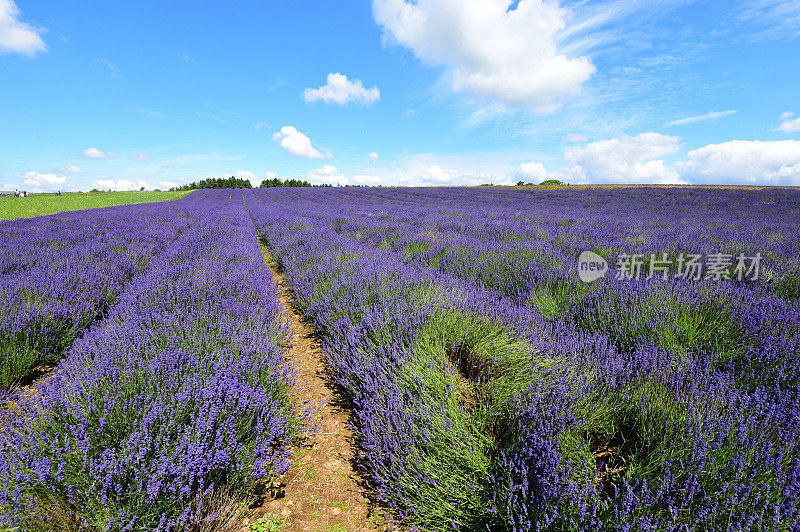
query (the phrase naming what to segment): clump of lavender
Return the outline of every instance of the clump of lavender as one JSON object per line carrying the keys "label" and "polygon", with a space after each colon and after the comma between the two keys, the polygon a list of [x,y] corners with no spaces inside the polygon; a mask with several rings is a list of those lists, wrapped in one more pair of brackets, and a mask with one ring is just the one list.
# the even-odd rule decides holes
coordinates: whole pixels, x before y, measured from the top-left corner
{"label": "clump of lavender", "polygon": [[[286,272],[301,303],[322,330],[337,379],[353,398],[364,463],[374,487],[398,513],[423,529],[708,530],[792,529],[800,518],[799,318],[794,288],[798,278],[800,194],[779,189],[754,195],[735,191],[652,190],[537,192],[474,189],[356,190],[339,191],[258,191],[248,207]],[[581,250],[594,250],[612,261],[621,253],[764,253],[763,276],[753,281],[663,279],[658,275],[638,281],[605,279],[588,286],[577,280],[574,264]],[[527,379],[527,386],[502,380],[508,363]],[[527,348],[530,366],[515,366],[515,341]],[[495,340],[503,348],[481,360]],[[502,331],[499,336],[479,328],[482,322]],[[470,341],[477,329],[489,342]]]}
{"label": "clump of lavender", "polygon": [[105,319],[74,344],[55,376],[39,386],[33,397],[18,397],[19,407],[5,417],[0,446],[0,502],[4,524],[34,523],[55,528],[82,525],[105,530],[181,530],[210,517],[210,506],[219,493],[241,498],[252,494],[258,483],[288,470],[287,440],[292,436],[297,417],[288,402],[287,391],[293,377],[281,354],[287,338],[275,287],[266,268],[255,233],[245,209],[210,203],[192,206],[190,213],[200,221],[152,260],[146,273],[132,282]]}
{"label": "clump of lavender", "polygon": [[82,332],[107,312],[130,281],[144,271],[152,257],[190,225],[191,221],[174,205],[138,205],[67,213],[13,222],[4,222],[0,228],[0,388],[4,388],[39,364],[54,364]]}

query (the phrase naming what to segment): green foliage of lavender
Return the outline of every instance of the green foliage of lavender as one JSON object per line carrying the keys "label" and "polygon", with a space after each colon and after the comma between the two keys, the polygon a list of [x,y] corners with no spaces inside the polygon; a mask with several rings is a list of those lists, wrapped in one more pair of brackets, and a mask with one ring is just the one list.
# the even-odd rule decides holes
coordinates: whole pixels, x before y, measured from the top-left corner
{"label": "green foliage of lavender", "polygon": [[55,364],[81,333],[110,309],[129,282],[142,273],[151,259],[167,244],[174,240],[191,223],[174,205],[158,205],[100,209],[84,212],[75,212],[23,221],[5,222],[0,228],[0,388],[7,388],[13,381],[25,377],[32,368],[42,364]]}
{"label": "green foliage of lavender", "polygon": [[286,339],[276,288],[264,263],[254,229],[244,207],[191,202],[183,206],[197,221],[150,262],[148,270],[130,284],[108,315],[72,347],[55,375],[38,385],[35,395],[19,394],[11,398],[19,405],[3,416],[3,432],[0,443],[0,507],[4,524],[61,529],[84,527],[100,530],[185,530],[213,517],[213,507],[221,496],[237,502],[252,496],[259,483],[287,471],[289,454],[286,447],[299,418],[289,404],[287,395],[293,376],[282,355]]}
{"label": "green foliage of lavender", "polygon": [[[246,498],[260,482],[287,468],[285,446],[297,421],[285,394],[292,377],[280,354],[286,331],[280,326],[275,290],[261,260],[255,229],[289,280],[299,305],[320,330],[334,378],[352,402],[361,469],[372,488],[408,527],[428,530],[794,530],[800,520],[800,310],[797,293],[800,265],[800,193],[790,190],[746,191],[679,189],[311,189],[266,188],[255,190],[202,190],[176,205],[191,213],[186,231],[157,254],[119,292],[103,320],[93,324],[67,351],[57,374],[1,422],[0,497],[6,523],[64,518],[107,530],[184,530],[209,517],[209,506],[223,492]],[[616,260],[628,254],[763,254],[761,277],[747,281],[679,278],[674,267],[637,279],[614,278]],[[603,255],[613,267],[609,275],[588,285],[577,278],[576,259],[587,249]],[[43,260],[56,261],[57,242]]]}
{"label": "green foliage of lavender", "polygon": [[[529,191],[470,189],[408,189],[388,192],[355,190],[335,195],[264,193],[250,209],[307,311],[323,331],[338,381],[353,397],[366,470],[374,487],[410,523],[423,529],[572,530],[790,530],[798,520],[800,489],[798,367],[800,313],[791,288],[797,277],[800,194],[784,190],[762,192],[665,190]],[[601,252],[613,264],[622,253],[763,253],[762,277],[748,282],[679,279],[674,276],[615,280],[612,275],[588,286],[577,279],[575,262],[582,250]],[[518,380],[503,383],[503,365],[509,364]],[[519,352],[526,353],[524,366],[514,363]],[[486,364],[487,346],[499,346]]]}

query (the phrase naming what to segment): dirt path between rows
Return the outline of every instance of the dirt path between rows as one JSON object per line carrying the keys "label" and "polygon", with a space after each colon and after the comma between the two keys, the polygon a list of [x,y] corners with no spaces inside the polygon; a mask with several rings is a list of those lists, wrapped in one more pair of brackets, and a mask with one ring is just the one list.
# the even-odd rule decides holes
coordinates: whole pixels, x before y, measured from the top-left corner
{"label": "dirt path between rows", "polygon": [[290,324],[291,343],[285,357],[296,368],[298,385],[295,389],[298,406],[317,407],[310,424],[318,426],[317,432],[301,445],[292,449],[291,468],[280,480],[281,484],[279,497],[264,503],[249,520],[246,530],[257,529],[251,523],[274,524],[277,530],[304,531],[346,532],[389,530],[383,510],[372,504],[358,474],[352,467],[357,450],[352,432],[348,425],[352,413],[342,403],[341,399],[326,370],[325,357],[312,324],[295,310],[291,288],[265,251],[265,259],[272,272],[274,281],[279,288],[280,300]]}

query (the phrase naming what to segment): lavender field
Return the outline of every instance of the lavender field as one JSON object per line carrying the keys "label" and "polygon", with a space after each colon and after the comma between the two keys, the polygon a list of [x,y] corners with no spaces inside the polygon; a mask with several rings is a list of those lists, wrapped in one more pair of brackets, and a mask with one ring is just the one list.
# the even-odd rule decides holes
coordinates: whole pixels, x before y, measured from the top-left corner
{"label": "lavender field", "polygon": [[800,191],[795,189],[605,188],[539,190],[506,188],[336,188],[202,189],[174,202],[113,207],[0,223],[0,530],[240,530],[221,517],[223,503],[233,501],[245,508],[294,465],[293,447],[304,436],[306,411],[291,398],[296,372],[286,358],[287,322],[265,254],[290,284],[296,306],[317,328],[331,377],[353,416],[355,466],[394,527],[411,530],[800,530]]}

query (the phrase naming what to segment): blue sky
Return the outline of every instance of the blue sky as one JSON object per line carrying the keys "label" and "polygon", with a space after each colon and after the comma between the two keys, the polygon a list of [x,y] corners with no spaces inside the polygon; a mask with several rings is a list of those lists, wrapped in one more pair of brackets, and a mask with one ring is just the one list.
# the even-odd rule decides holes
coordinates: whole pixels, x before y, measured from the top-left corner
{"label": "blue sky", "polygon": [[295,177],[338,184],[433,185],[528,182],[557,177],[567,182],[800,184],[800,0],[700,1],[599,1],[393,0],[323,2],[239,2],[226,6],[184,1],[121,3],[0,0],[0,189],[63,190],[162,188],[206,177],[239,174],[257,183],[266,176]]}

